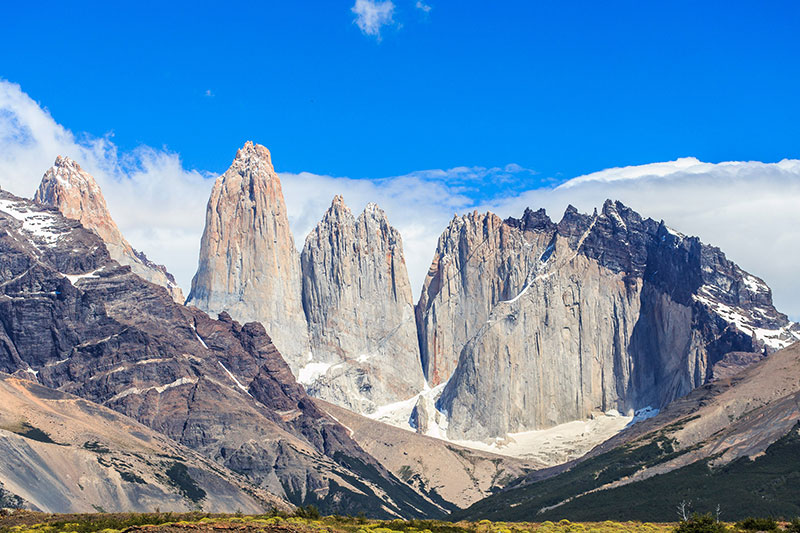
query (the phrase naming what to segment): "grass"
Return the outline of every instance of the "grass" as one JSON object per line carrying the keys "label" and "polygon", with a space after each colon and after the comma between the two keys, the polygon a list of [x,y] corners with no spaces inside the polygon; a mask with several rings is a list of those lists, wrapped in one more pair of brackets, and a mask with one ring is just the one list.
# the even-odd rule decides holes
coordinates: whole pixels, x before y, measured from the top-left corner
{"label": "grass", "polygon": [[670,524],[654,524],[635,522],[572,523],[568,521],[535,523],[481,522],[450,522],[438,520],[372,520],[361,517],[330,516],[326,517],[308,517],[308,509],[298,511],[301,516],[273,513],[257,515],[194,513],[129,513],[54,515],[24,511],[19,511],[6,517],[0,517],[0,533],[118,533],[143,529],[149,532],[185,530],[221,531],[225,530],[292,533],[672,533],[674,526]]}
{"label": "grass", "polygon": [[[373,520],[362,517],[329,516],[320,518],[314,508],[306,507],[289,514],[275,511],[259,515],[192,513],[112,513],[57,515],[18,510],[4,517],[0,512],[0,533],[116,533],[145,531],[149,533],[191,531],[227,531],[269,533],[677,533],[678,524],[673,522],[656,523],[633,521],[572,522],[568,520],[533,522],[493,522],[488,520],[452,522],[437,520]],[[776,524],[775,533],[795,533],[795,522],[779,524],[762,519],[751,519],[735,524],[717,524],[721,530],[731,533],[748,533],[754,525]]]}

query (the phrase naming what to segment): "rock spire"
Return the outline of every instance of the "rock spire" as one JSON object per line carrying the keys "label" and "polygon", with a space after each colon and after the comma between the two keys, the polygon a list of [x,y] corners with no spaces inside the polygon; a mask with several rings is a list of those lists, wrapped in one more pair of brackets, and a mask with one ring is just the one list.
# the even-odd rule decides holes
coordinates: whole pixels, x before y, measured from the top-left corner
{"label": "rock spire", "polygon": [[57,208],[66,217],[78,221],[85,227],[92,230],[99,235],[104,242],[112,258],[121,264],[129,266],[134,273],[151,282],[165,287],[176,302],[183,303],[184,299],[181,289],[164,266],[153,263],[141,252],[134,249],[123,236],[111,216],[99,186],[91,175],[82,169],[78,163],[67,157],[58,156],[53,166],[46,171],[33,200],[39,204]]}
{"label": "rock spire", "polygon": [[248,141],[237,153],[230,168],[216,180],[207,206],[205,227],[201,242],[198,270],[192,281],[192,288],[187,302],[213,315],[225,311],[240,322],[258,321],[262,323],[295,374],[308,358],[308,339],[306,322],[302,306],[300,261],[289,226],[280,180],[273,167],[269,150],[265,147]]}
{"label": "rock spire", "polygon": [[359,412],[372,412],[375,407],[411,398],[423,388],[424,380],[420,365],[411,288],[408,278],[400,233],[389,224],[386,214],[373,202],[355,219],[342,197],[337,195],[322,220],[307,237],[301,256],[303,276],[303,301],[309,328],[313,359],[303,377],[311,393]]}

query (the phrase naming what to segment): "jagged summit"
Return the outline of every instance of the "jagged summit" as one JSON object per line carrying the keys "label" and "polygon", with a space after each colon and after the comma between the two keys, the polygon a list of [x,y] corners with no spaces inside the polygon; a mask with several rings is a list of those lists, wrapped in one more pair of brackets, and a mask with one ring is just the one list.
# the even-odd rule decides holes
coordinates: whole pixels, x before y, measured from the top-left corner
{"label": "jagged summit", "polygon": [[79,164],[68,157],[63,157],[59,155],[52,166],[46,171],[34,196],[34,201],[40,204],[55,207],[66,217],[79,221],[85,227],[93,230],[107,243],[121,244],[129,250],[130,246],[124,239],[116,224],[111,217],[100,188],[92,176],[83,170]]}
{"label": "jagged summit", "polygon": [[270,173],[274,173],[275,169],[272,165],[272,155],[267,147],[248,140],[244,145],[236,151],[236,157],[234,157],[231,167],[238,168],[249,168],[252,172],[256,169],[263,169]]}
{"label": "jagged summit", "polygon": [[165,287],[176,302],[183,303],[184,299],[181,289],[164,266],[153,263],[143,253],[136,250],[127,242],[111,216],[100,188],[95,179],[76,162],[70,158],[59,155],[51,168],[46,171],[34,196],[34,201],[39,204],[54,207],[68,218],[79,221],[82,225],[98,234],[104,242],[112,258],[121,264],[130,266],[133,272],[151,282]]}
{"label": "jagged summit", "polygon": [[377,204],[370,203],[356,219],[341,196],[337,195],[319,223],[306,239],[301,258],[303,277],[303,301],[309,328],[313,358],[301,371],[300,379],[312,394],[363,413],[373,412],[376,407],[408,399],[423,389],[424,381],[419,363],[419,351],[413,315],[412,291],[408,279],[399,232],[389,224],[387,216]]}
{"label": "jagged summit", "polygon": [[589,216],[569,205],[556,225],[541,211],[526,210],[521,219],[500,220],[492,214],[473,213],[454,219],[441,237],[416,310],[423,365],[430,386],[447,383],[437,407],[449,415],[447,430],[449,438],[480,439],[556,425],[613,409],[626,413],[645,407],[659,408],[713,378],[713,367],[729,352],[769,353],[800,339],[799,328],[773,307],[770,290],[762,280],[742,270],[716,248],[671,230],[662,222],[643,217],[620,202],[608,200]]}
{"label": "jagged summit", "polygon": [[[43,411],[36,418],[5,405],[0,420],[0,482],[7,488],[9,465],[19,471],[26,496],[50,480],[54,481],[44,509],[76,510],[59,495],[76,495],[87,504],[77,510],[91,510],[90,504],[109,501],[110,510],[151,509],[160,504],[176,510],[201,507],[208,510],[269,509],[271,501],[280,508],[313,502],[326,514],[366,512],[378,517],[439,516],[442,508],[393,476],[353,441],[347,428],[321,411],[300,386],[260,323],[239,324],[224,313],[215,321],[197,309],[174,303],[164,291],[112,261],[98,234],[50,208],[0,191],[0,319],[0,372],[38,382],[32,395],[20,392]],[[11,429],[26,421],[50,430],[60,445],[46,444],[55,450],[15,443]],[[180,467],[191,484],[204,487],[206,499],[185,499],[163,473]],[[117,433],[75,435],[75,430],[97,422],[113,426]],[[79,395],[78,412],[61,401],[52,409],[41,400],[67,400],[64,393]],[[115,484],[104,487],[96,467],[98,452],[111,463],[100,461]],[[146,433],[105,408],[137,420],[166,437]],[[147,448],[126,445],[125,432]],[[7,389],[7,377],[0,373],[0,389]],[[204,455],[205,459],[188,454],[184,446]],[[88,484],[85,492],[74,485],[76,480]],[[0,390],[0,401],[8,403],[9,395]],[[169,488],[166,496],[153,485]],[[126,458],[115,450],[138,455]]]}
{"label": "jagged summit", "polygon": [[261,145],[248,141],[236,154],[231,166],[216,180],[207,206],[205,227],[201,242],[198,267],[187,302],[213,315],[226,311],[239,322],[261,321],[295,374],[308,358],[307,328],[301,298],[300,261],[289,226],[280,180],[273,167],[269,150]]}

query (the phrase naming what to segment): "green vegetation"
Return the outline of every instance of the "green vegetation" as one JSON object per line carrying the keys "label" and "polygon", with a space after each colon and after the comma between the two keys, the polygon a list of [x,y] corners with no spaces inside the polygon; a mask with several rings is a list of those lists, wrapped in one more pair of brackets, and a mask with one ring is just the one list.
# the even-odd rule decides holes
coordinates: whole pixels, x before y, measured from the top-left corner
{"label": "green vegetation", "polygon": [[675,506],[682,501],[692,502],[692,509],[702,512],[714,511],[719,504],[722,519],[739,520],[749,516],[800,517],[800,436],[796,428],[770,446],[764,454],[752,460],[744,457],[723,466],[711,468],[710,461],[699,461],[671,472],[611,489],[588,492],[633,473],[640,468],[666,461],[680,453],[673,451],[669,440],[634,444],[618,448],[588,460],[557,476],[500,493],[478,502],[468,509],[455,514],[454,518],[506,520],[551,520],[566,517],[572,520],[628,520],[670,521],[676,518]]}
{"label": "green vegetation", "polygon": [[682,520],[675,529],[675,533],[726,533],[728,527],[724,524],[718,521],[709,514],[700,515],[695,512],[691,517],[686,520]]}
{"label": "green vegetation", "polygon": [[412,477],[414,473],[410,465],[404,465],[399,469],[398,475],[404,482],[408,482]]}
{"label": "green vegetation", "polygon": [[166,472],[166,474],[172,484],[187,498],[196,503],[205,498],[206,492],[196,484],[189,474],[188,469],[185,464],[175,461]]}
{"label": "green vegetation", "polygon": [[0,519],[0,533],[120,533],[126,531],[170,532],[179,530],[228,531],[273,533],[673,533],[673,525],[630,522],[572,523],[568,521],[536,523],[481,522],[449,522],[437,520],[372,520],[361,517],[330,516],[320,517],[314,508],[299,508],[291,514],[277,511],[262,515],[245,516],[238,514],[183,513],[58,515],[52,515],[22,511]]}
{"label": "green vegetation", "polygon": [[315,508],[306,506],[289,513],[277,510],[261,515],[195,513],[126,513],[55,515],[25,511],[17,511],[5,516],[0,511],[0,533],[116,533],[145,531],[149,533],[185,531],[189,530],[266,533],[743,533],[752,530],[741,527],[770,526],[775,523],[776,531],[796,533],[793,528],[800,526],[800,520],[782,524],[783,529],[772,519],[749,519],[735,525],[721,523],[711,516],[694,514],[689,518],[679,523],[613,522],[574,522],[567,520],[536,522],[493,522],[486,520],[475,522],[450,522],[438,520],[371,520],[362,516],[356,517],[335,516],[321,517]]}
{"label": "green vegetation", "polygon": [[23,422],[13,427],[2,428],[26,438],[43,443],[54,444],[61,444],[52,440],[48,434],[44,431],[31,425],[27,422]]}
{"label": "green vegetation", "polygon": [[778,524],[776,520],[772,518],[759,518],[749,517],[736,523],[736,528],[742,530],[756,532],[760,531],[769,532],[778,530]]}

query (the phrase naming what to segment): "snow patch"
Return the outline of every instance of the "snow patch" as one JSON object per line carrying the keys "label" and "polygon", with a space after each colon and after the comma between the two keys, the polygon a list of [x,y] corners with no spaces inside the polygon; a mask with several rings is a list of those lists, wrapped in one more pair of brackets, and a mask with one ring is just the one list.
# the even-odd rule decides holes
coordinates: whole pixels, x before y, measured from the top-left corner
{"label": "snow patch", "polygon": [[[431,388],[426,382],[423,391],[408,399],[378,407],[374,412],[365,415],[369,418],[416,433],[416,428],[411,425],[411,415],[420,398],[425,398],[433,408],[428,410],[428,430],[425,435],[446,440],[447,420],[447,414],[435,409],[435,405],[447,383],[443,383]],[[439,420],[437,423],[437,412]]]}
{"label": "snow patch", "polygon": [[761,341],[767,346],[775,350],[779,350],[787,347],[798,340],[797,334],[792,329],[795,325],[791,323],[778,329],[767,329],[754,326],[749,318],[744,315],[738,310],[713,298],[714,286],[705,285],[700,288],[699,294],[692,297],[697,301],[707,306],[727,322],[731,323],[739,330]]}
{"label": "snow patch", "polygon": [[[428,400],[428,415],[426,435],[468,448],[484,451],[507,456],[528,459],[546,465],[559,464],[581,456],[597,445],[618,433],[631,423],[635,416],[622,416],[617,410],[612,409],[603,414],[599,414],[588,420],[573,421],[546,429],[513,433],[486,442],[451,439],[447,438],[448,413],[437,409],[435,405],[446,385],[445,383],[432,388],[427,385],[422,392],[408,399],[379,407],[366,417],[415,433],[415,429],[410,422],[411,414],[419,399],[424,398]],[[641,415],[653,412],[645,409],[641,410]]]}
{"label": "snow patch", "polygon": [[23,230],[37,237],[48,245],[53,246],[65,232],[56,228],[60,218],[52,213],[34,210],[23,201],[17,201],[6,199],[0,199],[0,209],[14,218],[22,222],[22,226]]}
{"label": "snow patch", "polygon": [[199,335],[194,324],[190,324],[191,329],[193,330],[195,334],[197,339],[202,345],[205,349],[210,349]]}
{"label": "snow patch", "polygon": [[105,402],[105,404],[119,400],[133,394],[142,394],[147,392],[153,390],[160,394],[169,389],[188,384],[196,384],[198,380],[197,378],[182,377],[168,384],[160,386],[154,386],[143,389],[140,389],[136,387],[131,387],[114,396]]}
{"label": "snow patch", "polygon": [[747,289],[756,294],[764,293],[768,292],[768,287],[752,275],[746,275],[743,277],[743,281]]}
{"label": "snow patch", "polygon": [[466,447],[502,455],[532,460],[548,466],[559,464],[580,457],[596,446],[622,431],[633,420],[632,416],[612,415],[611,411],[591,419],[572,421],[549,428],[508,434],[505,438],[498,438],[490,442],[451,440],[450,442]]}
{"label": "snow patch", "polygon": [[219,364],[228,375],[234,382],[238,388],[245,392],[247,395],[252,397],[248,390],[230,371],[224,366],[222,362],[218,361]]}
{"label": "snow patch", "polygon": [[332,363],[318,362],[310,362],[298,371],[297,382],[306,385],[310,385],[317,379],[325,374],[333,365]]}
{"label": "snow patch", "polygon": [[647,406],[647,407],[637,410],[634,414],[633,418],[629,424],[629,426],[653,417],[659,414],[660,410],[651,406]]}
{"label": "snow patch", "polygon": [[68,279],[73,286],[81,279],[92,278],[100,278],[97,274],[105,268],[104,266],[91,272],[77,275],[65,274],[61,274]]}

